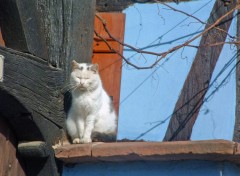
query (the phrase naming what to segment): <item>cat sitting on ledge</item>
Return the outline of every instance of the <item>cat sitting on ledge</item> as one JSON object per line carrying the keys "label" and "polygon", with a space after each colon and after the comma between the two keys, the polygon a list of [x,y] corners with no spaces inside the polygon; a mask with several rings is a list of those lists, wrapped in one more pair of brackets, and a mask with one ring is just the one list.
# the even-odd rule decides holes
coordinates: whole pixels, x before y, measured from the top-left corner
{"label": "cat sitting on ledge", "polygon": [[78,63],[74,59],[72,62],[72,71],[70,77],[70,86],[71,90],[72,100],[71,106],[67,115],[66,125],[68,134],[71,137],[72,143],[76,144],[81,143],[89,143],[93,141],[112,141],[116,140],[116,120],[117,118],[114,109],[112,101],[102,86],[102,82],[99,75],[99,68],[97,64]]}

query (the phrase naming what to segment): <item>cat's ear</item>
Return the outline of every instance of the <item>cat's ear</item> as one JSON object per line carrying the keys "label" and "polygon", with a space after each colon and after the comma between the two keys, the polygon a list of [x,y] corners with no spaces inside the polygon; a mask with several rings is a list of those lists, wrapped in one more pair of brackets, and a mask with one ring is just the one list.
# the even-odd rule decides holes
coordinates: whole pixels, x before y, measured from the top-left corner
{"label": "cat's ear", "polygon": [[79,67],[78,63],[74,60],[73,59],[71,65],[72,63],[72,71],[79,68]]}
{"label": "cat's ear", "polygon": [[98,73],[99,68],[98,64],[94,64],[91,66],[91,70],[95,73]]}

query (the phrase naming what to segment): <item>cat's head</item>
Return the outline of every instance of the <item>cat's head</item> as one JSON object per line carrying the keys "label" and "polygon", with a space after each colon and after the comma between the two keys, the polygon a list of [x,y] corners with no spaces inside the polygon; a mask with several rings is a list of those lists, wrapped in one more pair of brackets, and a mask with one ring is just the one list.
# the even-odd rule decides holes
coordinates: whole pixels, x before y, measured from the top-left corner
{"label": "cat's head", "polygon": [[71,84],[75,86],[78,90],[85,91],[89,91],[93,90],[97,88],[101,82],[98,71],[99,69],[98,64],[81,63],[77,63],[74,59],[72,62],[72,71],[70,79]]}

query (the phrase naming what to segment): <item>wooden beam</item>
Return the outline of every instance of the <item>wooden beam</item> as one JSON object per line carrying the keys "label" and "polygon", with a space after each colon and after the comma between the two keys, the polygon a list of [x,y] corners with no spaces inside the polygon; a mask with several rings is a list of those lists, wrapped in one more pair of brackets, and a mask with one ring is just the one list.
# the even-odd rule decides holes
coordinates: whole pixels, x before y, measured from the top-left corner
{"label": "wooden beam", "polygon": [[1,176],[5,175],[20,176],[26,176],[26,174],[24,170],[24,163],[22,159],[17,155],[16,144],[17,146],[17,140],[13,130],[10,127],[6,120],[4,119],[0,116],[0,148],[1,146],[0,152],[0,156],[1,160],[0,165],[0,174]]}
{"label": "wooden beam", "polygon": [[[235,124],[234,128],[233,141],[240,141],[240,63],[239,65],[240,59],[240,45],[236,45],[237,49],[237,58],[236,75],[236,102],[235,119]],[[240,36],[240,10],[238,10],[237,19],[237,32],[236,34],[238,39]]]}
{"label": "wooden beam", "polygon": [[122,11],[130,6],[135,4],[136,3],[150,3],[167,2],[179,2],[177,3],[183,2],[194,1],[192,0],[97,0],[97,5],[96,10],[99,12],[107,12]]}
{"label": "wooden beam", "polygon": [[[183,87],[181,94],[175,106],[174,113],[171,118],[167,131],[164,138],[164,141],[183,140],[189,140],[191,136],[193,126],[198,116],[205,95],[208,89],[212,74],[215,66],[220,54],[223,47],[223,44],[210,47],[203,47],[209,44],[220,43],[225,42],[227,36],[227,32],[230,26],[232,19],[233,12],[224,19],[224,20],[219,23],[217,27],[221,29],[222,31],[215,28],[204,34],[200,42],[200,46],[198,50],[191,68]],[[224,6],[223,1],[216,1],[210,16],[208,20],[208,25],[204,28],[206,29],[217,20],[224,15],[229,11],[235,7],[235,2],[228,6]]]}
{"label": "wooden beam", "polygon": [[[38,125],[41,130],[42,134],[46,134],[45,138],[48,142],[52,143],[56,140],[54,136],[59,136],[60,134],[56,135],[54,128],[59,129],[63,128],[64,125],[63,98],[61,91],[61,89],[65,81],[65,76],[63,71],[52,67],[48,67],[47,62],[36,57],[22,53],[17,52],[14,50],[9,49],[0,47],[0,54],[5,57],[4,70],[4,74],[3,83],[0,84],[1,97],[0,106],[0,112],[6,116],[15,119],[12,117],[16,116],[15,123],[18,122],[17,118],[23,117],[21,118],[31,119],[36,122],[39,121]],[[21,107],[13,103],[15,98],[21,105]],[[46,128],[48,125],[52,124],[50,129]],[[12,104],[13,107],[9,108],[9,104]],[[27,133],[24,135],[32,135]],[[23,109],[20,112],[19,109]],[[11,96],[6,95],[10,94]],[[49,134],[45,133],[49,132]]]}
{"label": "wooden beam", "polygon": [[26,166],[26,171],[27,175],[37,175],[42,176],[51,174],[52,175],[58,175],[58,173],[51,145],[59,141],[63,135],[64,121],[63,100],[63,96],[61,92],[61,88],[65,81],[65,74],[62,70],[51,67],[49,67],[46,61],[37,57],[6,48],[0,47],[0,54],[5,57],[4,72],[4,79],[2,83],[0,83],[0,111],[1,117],[6,118],[16,135],[18,142],[25,141],[44,141],[46,144],[46,148],[49,152],[49,156],[47,158],[37,157],[26,159],[25,155],[21,156],[24,158]]}
{"label": "wooden beam", "polygon": [[221,140],[209,140],[207,141],[186,141],[164,142],[126,142],[104,143],[79,144],[73,145],[66,145],[60,146],[55,149],[55,154],[58,159],[62,161],[66,164],[71,163],[102,162],[122,162],[145,161],[170,161],[193,160],[199,160],[222,161],[227,161],[232,162],[236,164],[240,164],[239,144],[231,141]]}
{"label": "wooden beam", "polygon": [[0,0],[0,24],[3,36],[6,46],[19,51],[30,53],[36,56],[43,58],[47,61],[48,55],[48,50],[46,44],[45,38],[45,34],[43,30],[40,26],[38,15],[35,4],[35,1],[19,0],[10,0],[12,1],[4,0]]}
{"label": "wooden beam", "polygon": [[[21,22],[18,11],[17,7],[16,2],[14,2],[6,0],[1,0],[0,3],[0,21],[1,31],[6,45],[10,47],[19,51],[28,51],[28,49],[26,41],[22,27]],[[12,27],[15,26],[15,27],[13,30]]]}
{"label": "wooden beam", "polygon": [[64,26],[65,34],[64,32],[65,37],[63,43],[63,58],[67,58],[67,61],[65,63],[64,68],[67,72],[67,78],[71,70],[70,63],[74,59],[78,62],[84,62],[91,63],[92,57],[93,47],[92,42],[93,44],[94,28],[94,23],[96,7],[96,0],[77,0],[79,1],[71,0],[63,0],[64,10],[64,17],[65,21]]}
{"label": "wooden beam", "polygon": [[[7,48],[0,47],[0,54],[5,57],[3,83],[0,84],[0,115],[7,119],[16,133],[19,141],[42,141],[46,143],[48,150],[54,144],[63,138],[65,122],[64,104],[68,99],[64,100],[62,93],[62,89],[69,77],[71,60],[75,59],[79,62],[87,62],[91,63],[93,47],[94,22],[96,2],[95,0],[65,0],[61,1],[43,0],[33,0],[29,4],[27,0],[2,0],[0,3],[0,25]],[[28,160],[28,166],[29,175],[57,175],[56,163],[52,151],[47,160],[40,157],[34,159]]]}
{"label": "wooden beam", "polygon": [[87,1],[81,0],[78,1],[72,0],[54,1],[50,0],[34,0],[30,2],[26,0],[13,0],[15,1],[2,0],[0,3],[0,24],[4,40],[7,47],[23,52],[27,52],[44,59],[48,61],[49,65],[58,68],[62,68],[68,70],[70,62],[74,59],[80,62],[91,62],[92,52],[92,45],[94,30],[94,20],[96,8],[96,0],[91,0]]}

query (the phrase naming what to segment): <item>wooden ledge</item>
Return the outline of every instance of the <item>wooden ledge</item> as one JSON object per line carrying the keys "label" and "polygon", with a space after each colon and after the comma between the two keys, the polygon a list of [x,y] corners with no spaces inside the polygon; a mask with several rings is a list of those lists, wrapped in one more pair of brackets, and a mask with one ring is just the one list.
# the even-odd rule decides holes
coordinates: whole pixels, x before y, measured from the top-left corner
{"label": "wooden ledge", "polygon": [[105,143],[78,144],[71,144],[60,146],[55,149],[55,154],[56,158],[66,163],[75,163],[95,161],[107,161],[111,162],[128,161],[162,161],[185,160],[202,160],[223,161],[227,161],[235,163],[240,165],[240,147],[239,143],[223,140],[209,140],[207,141],[187,141],[165,142],[127,142]]}

